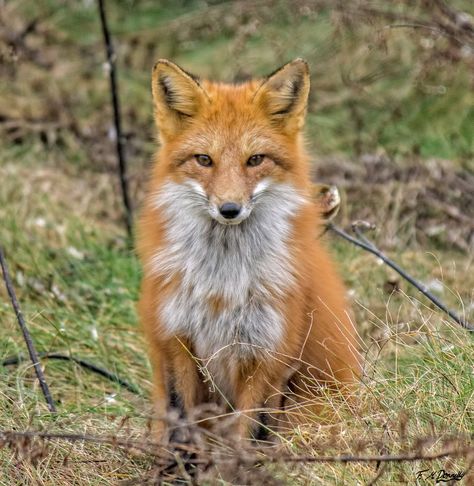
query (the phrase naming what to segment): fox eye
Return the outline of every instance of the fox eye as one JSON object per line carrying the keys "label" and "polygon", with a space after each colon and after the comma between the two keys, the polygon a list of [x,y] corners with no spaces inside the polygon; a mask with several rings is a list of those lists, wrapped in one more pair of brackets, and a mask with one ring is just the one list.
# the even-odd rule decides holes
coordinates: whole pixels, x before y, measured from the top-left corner
{"label": "fox eye", "polygon": [[211,157],[205,154],[195,154],[194,157],[196,160],[201,166],[208,167],[212,166],[212,161]]}
{"label": "fox eye", "polygon": [[247,161],[247,165],[251,167],[254,167],[259,165],[263,162],[265,155],[261,154],[254,154],[256,155],[252,155]]}

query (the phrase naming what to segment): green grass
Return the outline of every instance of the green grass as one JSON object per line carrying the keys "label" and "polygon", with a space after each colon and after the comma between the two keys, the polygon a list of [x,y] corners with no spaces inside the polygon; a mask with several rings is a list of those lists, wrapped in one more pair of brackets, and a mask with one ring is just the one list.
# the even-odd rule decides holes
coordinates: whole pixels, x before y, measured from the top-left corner
{"label": "green grass", "polygon": [[[2,238],[20,302],[32,329],[38,349],[44,352],[61,351],[77,355],[103,365],[112,371],[129,376],[130,381],[146,380],[149,373],[148,361],[143,356],[134,303],[137,299],[137,290],[140,273],[137,261],[116,227],[111,233],[83,223],[84,219],[70,214],[72,206],[79,201],[65,200],[63,208],[57,206],[49,197],[39,193],[37,198],[26,188],[19,185],[14,189],[17,199],[14,203],[11,191],[4,191],[2,205],[14,211],[2,215],[3,227]],[[3,357],[25,351],[23,342],[17,340],[19,330],[8,305],[2,307],[2,316],[8,316],[8,324],[4,329],[5,344],[1,349]],[[53,370],[68,370],[67,374],[57,377],[61,386],[66,385],[78,375],[96,382],[104,390],[120,391],[117,386],[97,379],[88,372],[81,371],[72,364],[50,362],[47,368]],[[34,210],[19,217],[24,201],[26,196]],[[74,179],[70,179],[61,189],[72,195]],[[54,169],[36,168],[46,181]],[[131,374],[129,364],[132,360],[135,366]],[[9,178],[12,183],[15,176],[10,173]],[[7,165],[6,170],[15,166]],[[86,391],[84,398],[90,397]]]}

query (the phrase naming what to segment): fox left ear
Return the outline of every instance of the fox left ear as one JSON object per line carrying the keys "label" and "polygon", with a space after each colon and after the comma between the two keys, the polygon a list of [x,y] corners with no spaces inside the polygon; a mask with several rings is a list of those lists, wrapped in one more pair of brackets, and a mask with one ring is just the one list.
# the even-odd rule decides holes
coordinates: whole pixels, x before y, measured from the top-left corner
{"label": "fox left ear", "polygon": [[293,126],[296,130],[302,128],[304,121],[310,86],[309,68],[307,62],[299,58],[284,65],[269,76],[262,84],[257,91],[255,96],[256,101],[261,104],[268,116],[276,123],[281,123]]}
{"label": "fox left ear", "polygon": [[185,71],[174,63],[164,59],[160,59],[154,66],[152,74],[152,89],[155,111],[155,119],[163,139],[172,137],[182,129],[190,119],[194,117],[208,100],[207,96],[196,77]]}

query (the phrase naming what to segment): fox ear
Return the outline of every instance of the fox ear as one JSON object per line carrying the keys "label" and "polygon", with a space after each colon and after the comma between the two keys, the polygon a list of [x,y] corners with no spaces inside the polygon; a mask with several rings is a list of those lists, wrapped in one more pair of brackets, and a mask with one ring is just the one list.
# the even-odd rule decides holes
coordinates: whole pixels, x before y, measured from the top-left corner
{"label": "fox ear", "polygon": [[310,86],[309,70],[307,62],[299,58],[286,64],[267,77],[256,93],[256,99],[263,107],[267,114],[274,122],[279,123],[289,124],[298,130],[303,126]]}
{"label": "fox ear", "polygon": [[175,64],[165,59],[160,59],[154,66],[152,74],[152,89],[155,111],[155,119],[160,130],[165,136],[170,135],[180,129],[187,120],[197,114],[201,106],[207,101],[207,97],[203,89],[200,85],[196,77],[188,73]]}

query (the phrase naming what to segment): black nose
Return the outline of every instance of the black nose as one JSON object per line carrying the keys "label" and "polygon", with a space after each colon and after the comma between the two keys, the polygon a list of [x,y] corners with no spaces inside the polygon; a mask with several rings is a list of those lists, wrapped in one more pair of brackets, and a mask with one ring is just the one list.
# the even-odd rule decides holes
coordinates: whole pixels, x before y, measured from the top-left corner
{"label": "black nose", "polygon": [[235,218],[239,214],[241,210],[241,206],[239,204],[232,202],[227,202],[223,204],[222,204],[219,209],[220,213],[223,217],[227,219],[231,219]]}

